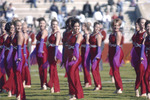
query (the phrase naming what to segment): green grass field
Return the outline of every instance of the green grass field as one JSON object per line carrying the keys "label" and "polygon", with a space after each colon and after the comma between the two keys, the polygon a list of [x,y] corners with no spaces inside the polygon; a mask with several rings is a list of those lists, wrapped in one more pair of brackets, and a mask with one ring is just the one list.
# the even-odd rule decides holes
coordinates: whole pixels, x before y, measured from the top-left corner
{"label": "green grass field", "polygon": [[[146,98],[144,97],[138,97],[140,98],[135,97],[134,87],[135,79],[135,73],[133,68],[130,64],[126,64],[122,67],[120,68],[121,78],[122,76],[123,85],[124,89],[122,94],[116,94],[112,93],[115,91],[115,84],[113,83],[111,83],[111,79],[109,75],[109,64],[103,64],[103,71],[100,71],[100,73],[102,81],[102,86],[103,86],[102,90],[98,91],[92,91],[94,88],[94,84],[92,84],[92,87],[88,88],[84,88],[83,77],[83,72],[80,72],[80,79],[83,87],[84,93],[84,99],[80,99],[83,100],[146,100]],[[61,69],[60,67],[56,67],[58,68],[60,87],[60,93],[55,93],[51,94],[50,91],[50,89],[46,90],[40,90],[40,84],[38,71],[38,67],[36,66],[32,66],[31,69],[31,76],[32,86],[31,88],[27,88],[25,89],[26,95],[26,99],[29,100],[69,100],[68,89],[67,78],[65,78],[64,79],[65,69]],[[9,98],[7,97],[7,93],[1,93],[0,96],[0,100],[16,100],[16,98],[14,97]],[[49,80],[49,72],[48,74],[48,82]],[[91,76],[92,78],[92,75]],[[92,79],[93,81],[93,78]]]}

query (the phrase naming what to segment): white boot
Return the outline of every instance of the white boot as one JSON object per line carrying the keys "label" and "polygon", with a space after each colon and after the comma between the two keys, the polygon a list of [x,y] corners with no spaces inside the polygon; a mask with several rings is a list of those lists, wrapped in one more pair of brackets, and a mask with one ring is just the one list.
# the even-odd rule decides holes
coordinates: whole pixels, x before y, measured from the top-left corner
{"label": "white boot", "polygon": [[47,87],[45,83],[43,86],[43,90],[47,90]]}
{"label": "white boot", "polygon": [[142,97],[146,97],[147,96],[145,92],[144,94],[141,94]]}
{"label": "white boot", "polygon": [[51,93],[54,93],[54,87],[53,87],[50,89]]}
{"label": "white boot", "polygon": [[118,92],[116,93],[121,94],[122,92],[122,90],[120,89],[116,91]]}
{"label": "white boot", "polygon": [[76,100],[77,98],[76,99],[75,95],[71,95],[70,99],[68,100]]}
{"label": "white boot", "polygon": [[23,86],[25,89],[25,81],[23,81]]}
{"label": "white boot", "polygon": [[150,93],[148,93],[147,98],[150,100]]}
{"label": "white boot", "polygon": [[135,89],[135,93],[136,97],[137,97],[141,96],[139,94],[138,88],[136,91]]}
{"label": "white boot", "polygon": [[19,96],[15,99],[20,100],[21,100],[21,98],[20,93]]}
{"label": "white boot", "polygon": [[12,95],[11,91],[8,91],[8,97],[12,97]]}
{"label": "white boot", "polygon": [[114,76],[111,76],[112,83],[116,83],[115,82]]}

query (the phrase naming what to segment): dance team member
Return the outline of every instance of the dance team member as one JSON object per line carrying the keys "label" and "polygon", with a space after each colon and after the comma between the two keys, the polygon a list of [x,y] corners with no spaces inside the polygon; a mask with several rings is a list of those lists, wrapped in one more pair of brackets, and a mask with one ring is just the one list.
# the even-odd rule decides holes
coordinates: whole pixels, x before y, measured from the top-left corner
{"label": "dance team member", "polygon": [[[68,56],[68,46],[67,42],[70,37],[72,34],[72,29],[71,22],[72,24],[73,17],[71,17],[67,19],[66,24],[66,29],[64,33],[63,32],[63,37],[62,41],[63,43],[63,47],[62,60],[62,64],[65,68],[66,70],[66,63]],[[67,77],[67,69],[66,72],[65,77]]]}
{"label": "dance team member", "polygon": [[81,42],[83,38],[81,33],[79,32],[80,28],[80,22],[79,20],[75,18],[72,22],[71,24],[72,24],[73,31],[72,35],[69,39],[67,45],[68,43],[68,58],[66,63],[67,67],[68,82],[69,84],[69,93],[71,96],[70,100],[73,100],[77,98],[79,99],[84,97],[83,92],[83,91],[80,80],[79,73],[79,66],[81,63],[82,62],[81,57],[79,51],[79,47],[80,49]]}
{"label": "dance team member", "polygon": [[91,81],[90,70],[90,50],[89,37],[91,33],[91,31],[89,25],[87,23],[83,23],[82,26],[82,30],[84,33],[81,47],[81,51],[82,63],[84,75],[84,84],[86,88],[89,87],[91,87],[92,83]]}
{"label": "dance team member", "polygon": [[0,39],[0,58],[1,56],[0,61],[1,59],[0,63],[1,61],[0,66],[0,92],[2,92],[2,88],[6,81],[6,76],[5,71],[4,64],[1,63],[3,63],[2,60],[4,60],[4,50],[5,52],[4,41],[6,40],[7,36],[6,30],[5,29],[6,21],[1,21],[0,24],[1,28]]}
{"label": "dance team member", "polygon": [[99,64],[101,57],[101,48],[102,36],[99,32],[100,28],[100,24],[99,22],[95,22],[93,27],[94,29],[91,35],[90,36],[89,40],[90,46],[90,50],[91,60],[92,66],[91,70],[93,77],[95,86],[94,91],[101,90],[102,88],[101,79],[99,71]]}
{"label": "dance team member", "polygon": [[25,63],[25,59],[23,50],[24,44],[24,36],[22,32],[22,24],[20,20],[16,20],[15,23],[16,34],[15,35],[12,41],[13,47],[14,47],[12,55],[13,55],[13,64],[14,76],[16,87],[16,94],[17,100],[24,100],[26,99],[25,95],[25,91],[23,85],[21,73],[22,73],[22,69]]}
{"label": "dance team member", "polygon": [[122,93],[123,89],[122,81],[120,75],[119,68],[121,65],[124,55],[123,51],[121,47],[121,46],[123,43],[123,37],[121,32],[120,31],[121,20],[117,18],[118,19],[113,20],[111,27],[112,27],[113,31],[110,35],[109,38],[109,49],[108,53],[109,57],[109,62],[112,69],[113,77],[114,75],[116,89],[115,93]]}
{"label": "dance team member", "polygon": [[131,63],[134,68],[136,72],[135,90],[135,94],[137,98],[138,97],[140,96],[139,93],[138,89],[140,86],[141,84],[141,96],[146,96],[146,87],[144,79],[145,71],[147,67],[147,61],[144,51],[145,47],[144,42],[146,40],[144,40],[146,36],[145,25],[146,20],[143,18],[139,18],[137,21],[138,24],[140,29],[137,33],[133,35],[132,39],[133,43],[133,47],[131,53]]}
{"label": "dance team member", "polygon": [[[60,42],[61,36],[58,24],[58,21],[55,19],[54,18],[51,22],[51,25],[52,31],[49,38],[48,39],[49,43],[48,52],[48,60],[50,67],[49,71],[50,75],[50,79],[48,83],[48,85],[50,88],[51,93],[59,93],[60,91],[59,80],[57,70],[57,61],[58,59],[62,59],[62,56],[60,52],[58,49],[59,44]],[[59,56],[60,54],[61,56]]]}
{"label": "dance team member", "polygon": [[46,22],[44,18],[40,18],[38,19],[39,23],[40,30],[36,37],[37,41],[36,48],[36,55],[39,68],[39,73],[41,85],[41,89],[46,90],[47,90],[47,85],[46,87],[47,83],[47,66],[46,68],[47,64],[47,61],[48,53],[46,45],[48,33],[46,29]]}
{"label": "dance team member", "polygon": [[7,92],[8,90],[8,97],[12,97],[12,95],[16,94],[16,86],[14,78],[13,63],[13,54],[12,56],[13,48],[12,41],[15,35],[15,28],[14,23],[10,22],[8,22],[5,27],[5,31],[6,30],[8,35],[6,41],[4,42],[5,50],[4,57],[5,55],[4,60],[4,64],[6,73],[8,77],[8,79],[3,87],[3,90],[4,88]]}
{"label": "dance team member", "polygon": [[24,87],[31,87],[31,78],[29,69],[28,60],[29,54],[28,47],[27,49],[29,37],[27,31],[27,24],[24,22],[22,25],[22,29],[24,36],[24,40],[25,38],[24,43],[24,49],[25,63],[23,67],[22,76],[23,83]]}
{"label": "dance team member", "polygon": [[145,42],[145,48],[147,59],[147,64],[148,64],[145,74],[145,79],[146,87],[147,91],[146,91],[148,99],[150,99],[150,86],[149,82],[150,72],[150,21],[148,21],[150,20],[146,21],[145,27],[147,34],[147,36]]}

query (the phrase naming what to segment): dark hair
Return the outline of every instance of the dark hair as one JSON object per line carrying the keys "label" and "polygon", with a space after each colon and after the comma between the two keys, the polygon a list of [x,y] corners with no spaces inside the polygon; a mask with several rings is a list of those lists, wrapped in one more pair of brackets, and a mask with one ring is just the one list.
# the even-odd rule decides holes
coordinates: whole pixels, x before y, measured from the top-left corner
{"label": "dark hair", "polygon": [[46,23],[46,20],[42,17],[41,17],[37,19],[38,22],[45,21]]}
{"label": "dark hair", "polygon": [[94,27],[98,24],[99,25],[101,24],[97,21],[98,22],[94,22]]}
{"label": "dark hair", "polygon": [[15,26],[16,26],[19,21],[21,24],[21,20],[17,20],[19,19],[16,20],[13,22]]}
{"label": "dark hair", "polygon": [[72,23],[73,17],[71,17],[67,19],[65,24],[66,28],[69,26],[69,22],[71,21]]}
{"label": "dark hair", "polygon": [[79,23],[79,26],[81,24],[79,19],[75,18],[72,20],[71,26],[74,27],[75,23]]}
{"label": "dark hair", "polygon": [[12,22],[8,22],[7,24],[6,22],[5,29],[7,32],[10,32],[10,29],[13,24],[14,26],[14,23]]}
{"label": "dark hair", "polygon": [[53,22],[57,22],[58,23],[57,19],[55,17],[53,20],[52,18],[51,24],[51,26]]}
{"label": "dark hair", "polygon": [[142,18],[138,18],[136,22],[139,24],[142,19],[146,20],[147,19],[140,17]]}
{"label": "dark hair", "polygon": [[149,23],[150,25],[150,20],[147,20],[145,24],[145,29]]}

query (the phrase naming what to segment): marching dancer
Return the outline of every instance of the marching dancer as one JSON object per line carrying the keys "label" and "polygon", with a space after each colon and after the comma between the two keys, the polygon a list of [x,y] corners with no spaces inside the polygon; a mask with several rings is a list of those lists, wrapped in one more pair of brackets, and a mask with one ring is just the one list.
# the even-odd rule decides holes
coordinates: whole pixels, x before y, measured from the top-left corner
{"label": "marching dancer", "polygon": [[135,94],[137,98],[138,97],[140,96],[139,93],[138,89],[140,86],[141,84],[141,96],[146,96],[146,87],[144,79],[145,72],[147,65],[147,60],[144,52],[145,50],[144,40],[146,36],[145,25],[146,20],[143,18],[139,18],[137,21],[137,22],[139,26],[140,30],[133,35],[132,39],[133,43],[133,47],[131,53],[131,63],[134,68],[136,72],[135,90]]}
{"label": "marching dancer", "polygon": [[89,25],[87,23],[83,23],[82,25],[82,29],[84,33],[81,47],[81,51],[82,63],[84,74],[84,81],[85,87],[91,87],[92,83],[91,81],[90,70],[90,49],[89,38],[91,31]]}
{"label": "marching dancer", "polygon": [[51,22],[51,26],[52,30],[50,37],[48,39],[49,43],[48,52],[48,60],[50,67],[49,71],[50,75],[50,79],[48,83],[49,88],[50,86],[51,93],[59,93],[60,91],[59,80],[57,70],[57,61],[58,59],[62,59],[62,56],[60,56],[61,54],[59,50],[58,49],[59,44],[60,42],[61,36],[58,24],[58,21],[55,19],[54,18]]}
{"label": "marching dancer", "polygon": [[115,19],[114,21],[113,19],[112,26],[113,32],[110,34],[109,39],[109,52],[108,50],[109,56],[109,62],[112,69],[113,77],[114,75],[116,89],[115,93],[122,93],[123,89],[122,81],[120,75],[119,68],[121,65],[123,58],[124,55],[122,50],[121,46],[123,43],[123,38],[122,33],[118,30],[120,30],[121,20],[119,19]]}
{"label": "marching dancer", "polygon": [[68,43],[68,58],[66,63],[67,69],[68,80],[69,86],[69,93],[71,96],[70,100],[73,100],[77,98],[79,99],[84,97],[83,92],[83,91],[80,80],[79,73],[79,64],[80,66],[82,59],[81,61],[81,57],[79,51],[80,46],[82,39],[83,38],[81,33],[79,32],[80,28],[80,21],[78,19],[74,19],[72,22],[73,33],[71,37],[69,39],[67,45]]}
{"label": "marching dancer", "polygon": [[41,85],[41,89],[47,90],[47,85],[46,87],[47,81],[47,61],[48,53],[46,45],[48,33],[46,29],[46,22],[44,18],[40,18],[38,19],[39,23],[40,30],[36,37],[37,41],[36,48],[36,55],[39,68],[39,73]]}
{"label": "marching dancer", "polygon": [[101,49],[102,36],[99,32],[100,28],[100,24],[99,22],[95,22],[94,24],[94,28],[93,32],[90,36],[89,40],[90,46],[90,50],[91,60],[92,66],[91,70],[93,77],[95,86],[94,91],[99,90],[103,89],[102,88],[101,79],[99,71],[99,64],[101,57],[101,52],[102,54]]}

